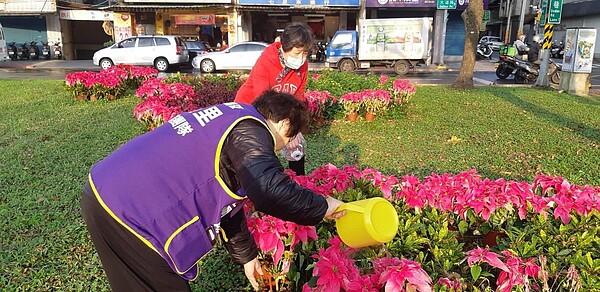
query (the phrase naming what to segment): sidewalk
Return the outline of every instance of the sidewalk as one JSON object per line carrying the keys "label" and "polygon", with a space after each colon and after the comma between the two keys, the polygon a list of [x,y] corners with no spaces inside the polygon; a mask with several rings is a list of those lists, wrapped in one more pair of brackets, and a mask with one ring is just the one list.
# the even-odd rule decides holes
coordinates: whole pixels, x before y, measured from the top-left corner
{"label": "sidewalk", "polygon": [[[50,70],[73,71],[98,71],[101,69],[97,66],[93,65],[92,60],[29,60],[15,61],[7,60],[9,61],[0,62],[0,68],[39,70]],[[460,71],[461,61],[457,61],[449,61],[445,64],[439,66],[437,65],[423,66],[418,67],[413,71],[418,72],[431,72]],[[480,60],[476,62],[475,69],[476,72],[491,72],[495,71],[495,64],[497,60]],[[324,69],[324,63],[309,63],[309,71],[315,71]],[[390,68],[380,67],[373,67],[374,71],[379,70],[394,71]]]}

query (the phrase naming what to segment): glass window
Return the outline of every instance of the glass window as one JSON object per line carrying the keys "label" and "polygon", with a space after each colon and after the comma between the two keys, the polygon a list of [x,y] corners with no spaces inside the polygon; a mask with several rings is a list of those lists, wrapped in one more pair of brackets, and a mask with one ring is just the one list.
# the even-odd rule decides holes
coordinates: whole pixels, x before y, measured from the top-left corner
{"label": "glass window", "polygon": [[248,45],[245,44],[241,44],[236,46],[231,47],[229,51],[232,52],[243,52],[247,51],[247,49]]}
{"label": "glass window", "polygon": [[249,45],[248,46],[247,52],[248,51],[255,51],[253,52],[259,51],[263,51],[266,47],[261,45],[255,44],[251,44]]}
{"label": "glass window", "polygon": [[348,44],[352,44],[352,34],[350,33],[340,33],[335,36],[331,41],[331,47],[335,49],[337,48],[341,48]]}
{"label": "glass window", "polygon": [[135,46],[135,44],[136,38],[128,38],[130,39],[126,39],[120,42],[118,46],[120,48],[130,48]]}
{"label": "glass window", "polygon": [[153,38],[139,38],[138,45],[138,47],[147,47],[154,46],[154,43]]}
{"label": "glass window", "polygon": [[166,46],[170,45],[170,41],[167,39],[169,38],[157,37],[156,36],[155,41],[157,46]]}

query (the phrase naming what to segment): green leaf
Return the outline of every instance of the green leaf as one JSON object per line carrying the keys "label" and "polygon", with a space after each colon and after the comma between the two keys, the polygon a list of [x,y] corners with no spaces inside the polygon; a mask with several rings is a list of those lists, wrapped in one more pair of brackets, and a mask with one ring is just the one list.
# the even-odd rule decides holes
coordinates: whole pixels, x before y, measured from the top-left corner
{"label": "green leaf", "polygon": [[458,224],[458,228],[460,233],[463,234],[465,234],[467,232],[468,228],[468,223],[464,221],[460,221]]}
{"label": "green leaf", "polygon": [[470,270],[473,280],[477,280],[479,277],[481,273],[482,269],[479,265],[473,265]]}
{"label": "green leaf", "polygon": [[557,256],[565,256],[571,253],[572,250],[570,249],[564,249],[560,251],[557,254]]}

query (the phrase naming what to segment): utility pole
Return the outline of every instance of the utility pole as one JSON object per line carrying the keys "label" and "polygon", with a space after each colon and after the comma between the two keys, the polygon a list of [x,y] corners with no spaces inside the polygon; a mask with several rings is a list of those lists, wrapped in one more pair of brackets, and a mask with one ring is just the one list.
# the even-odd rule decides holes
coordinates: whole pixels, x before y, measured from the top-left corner
{"label": "utility pole", "polygon": [[521,9],[519,20],[518,35],[520,35],[524,34],[523,25],[524,27],[524,22],[526,11],[527,6],[526,3],[528,1],[520,1]]}
{"label": "utility pole", "polygon": [[511,21],[511,11],[512,13],[511,4],[512,0],[506,0],[506,8],[508,12],[506,28],[505,35],[505,43],[508,44],[510,43],[510,39]]}

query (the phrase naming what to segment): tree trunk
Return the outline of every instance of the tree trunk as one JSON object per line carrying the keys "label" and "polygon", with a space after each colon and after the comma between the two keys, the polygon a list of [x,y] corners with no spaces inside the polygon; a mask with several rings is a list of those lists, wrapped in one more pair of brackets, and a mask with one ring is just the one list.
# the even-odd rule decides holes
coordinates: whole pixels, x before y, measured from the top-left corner
{"label": "tree trunk", "polygon": [[464,21],[465,29],[465,39],[463,57],[459,74],[451,87],[454,88],[470,89],[474,87],[473,82],[474,70],[476,58],[476,49],[478,41],[480,28],[484,13],[483,8],[483,0],[471,0],[466,10],[461,15]]}

